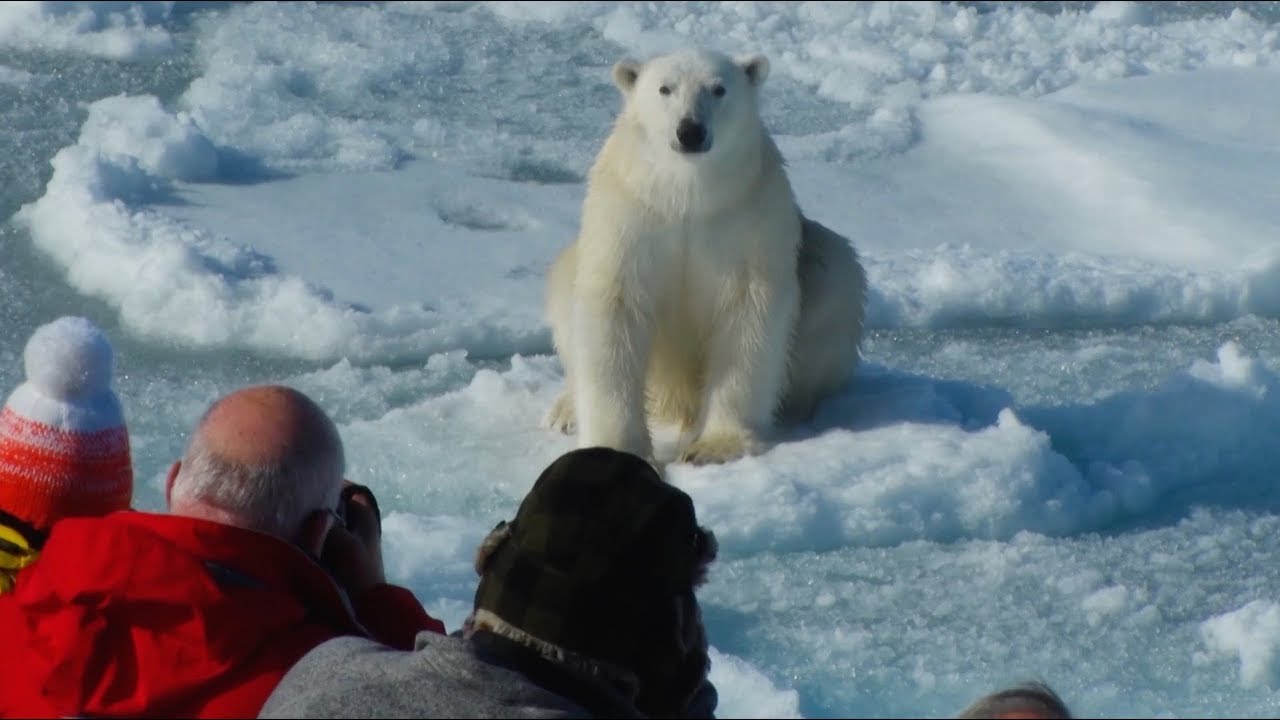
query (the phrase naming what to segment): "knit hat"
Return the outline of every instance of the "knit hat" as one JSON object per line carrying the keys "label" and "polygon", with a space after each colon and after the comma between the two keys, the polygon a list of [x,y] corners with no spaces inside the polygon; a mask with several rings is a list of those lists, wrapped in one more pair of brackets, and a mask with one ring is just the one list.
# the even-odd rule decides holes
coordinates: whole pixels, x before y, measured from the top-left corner
{"label": "knit hat", "polygon": [[[560,457],[541,474],[519,508],[515,520],[500,524],[482,544],[475,562],[481,577],[475,596],[475,619],[491,627],[497,623],[528,644],[529,637],[545,650],[548,645],[644,675],[654,667],[680,665],[684,654],[700,651],[678,636],[684,626],[696,623],[700,638],[701,619],[680,616],[698,612],[692,595],[718,551],[714,535],[697,524],[692,501],[684,492],[662,480],[651,465],[637,456],[605,448],[575,450]],[[704,672],[705,646],[693,672],[699,681]]]}
{"label": "knit hat", "polygon": [[130,506],[133,476],[128,436],[120,403],[110,387],[113,373],[113,350],[106,336],[85,317],[63,317],[38,328],[29,339],[24,354],[26,381],[15,389],[0,412],[0,510],[25,523],[40,536],[30,540],[37,549],[55,521],[64,517],[101,515]]}

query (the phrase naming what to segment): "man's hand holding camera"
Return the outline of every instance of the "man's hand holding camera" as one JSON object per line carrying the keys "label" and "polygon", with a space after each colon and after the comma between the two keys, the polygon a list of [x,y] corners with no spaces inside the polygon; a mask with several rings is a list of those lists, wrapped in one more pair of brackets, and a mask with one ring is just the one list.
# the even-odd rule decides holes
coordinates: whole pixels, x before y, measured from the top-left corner
{"label": "man's hand holding camera", "polygon": [[348,596],[356,616],[369,635],[380,642],[404,650],[412,649],[418,632],[425,631],[445,634],[444,624],[429,615],[409,589],[386,582],[381,549],[381,516],[376,498],[368,487],[344,480],[338,507],[329,513],[337,518],[331,525],[323,545],[320,561]]}
{"label": "man's hand holding camera", "polygon": [[321,559],[340,586],[350,595],[356,596],[386,581],[381,552],[381,518],[376,499],[369,488],[344,479],[337,515],[343,522],[335,522],[327,535]]}

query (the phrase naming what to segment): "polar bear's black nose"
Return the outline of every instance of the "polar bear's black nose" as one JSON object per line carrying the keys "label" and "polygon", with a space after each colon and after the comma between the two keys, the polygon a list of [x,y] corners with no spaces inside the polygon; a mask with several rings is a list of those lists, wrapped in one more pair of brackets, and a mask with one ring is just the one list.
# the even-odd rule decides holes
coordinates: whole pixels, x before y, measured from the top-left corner
{"label": "polar bear's black nose", "polygon": [[706,131],[703,124],[689,119],[684,119],[679,122],[676,131],[676,135],[682,149],[687,152],[699,152],[703,150],[706,137]]}

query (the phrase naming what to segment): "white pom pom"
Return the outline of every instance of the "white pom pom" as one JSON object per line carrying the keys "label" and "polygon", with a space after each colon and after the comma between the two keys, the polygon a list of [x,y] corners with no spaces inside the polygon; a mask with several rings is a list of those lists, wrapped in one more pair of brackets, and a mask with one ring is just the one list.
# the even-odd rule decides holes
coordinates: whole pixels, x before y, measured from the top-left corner
{"label": "white pom pom", "polygon": [[108,339],[93,323],[82,317],[66,316],[38,328],[32,335],[25,348],[24,359],[28,382],[41,392],[54,398],[70,400],[92,397],[110,389],[113,370],[113,351]]}

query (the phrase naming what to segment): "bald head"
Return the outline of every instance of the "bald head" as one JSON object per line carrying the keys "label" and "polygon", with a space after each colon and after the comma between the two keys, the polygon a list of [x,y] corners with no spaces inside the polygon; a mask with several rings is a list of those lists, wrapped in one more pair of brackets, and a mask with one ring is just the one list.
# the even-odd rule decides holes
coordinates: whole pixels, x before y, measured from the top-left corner
{"label": "bald head", "polygon": [[1001,720],[1069,720],[1072,716],[1066,705],[1053,689],[1043,682],[1037,681],[1030,681],[983,696],[959,714],[957,718],[988,718]]}
{"label": "bald head", "polygon": [[233,392],[215,403],[205,415],[195,431],[196,438],[206,448],[229,462],[259,466],[280,464],[291,465],[321,455],[342,455],[341,441],[336,428],[323,410],[301,392],[284,386],[266,385],[247,388]]}
{"label": "bald head", "polygon": [[210,519],[294,540],[303,519],[312,511],[336,506],[344,469],[343,447],[337,429],[324,411],[302,392],[280,385],[261,385],[237,390],[215,402],[200,420],[170,485],[169,500],[171,512]]}

